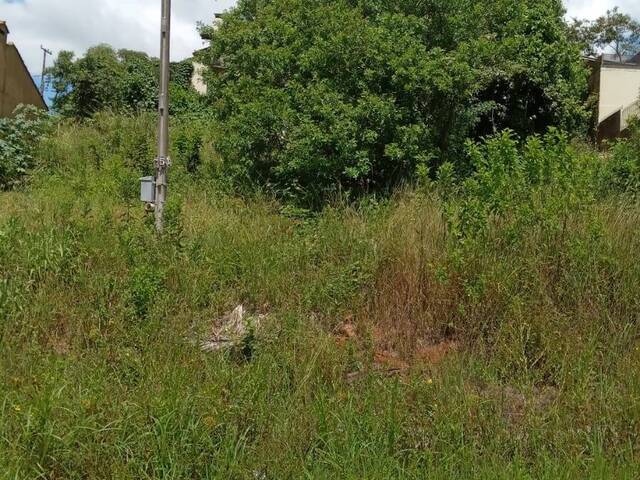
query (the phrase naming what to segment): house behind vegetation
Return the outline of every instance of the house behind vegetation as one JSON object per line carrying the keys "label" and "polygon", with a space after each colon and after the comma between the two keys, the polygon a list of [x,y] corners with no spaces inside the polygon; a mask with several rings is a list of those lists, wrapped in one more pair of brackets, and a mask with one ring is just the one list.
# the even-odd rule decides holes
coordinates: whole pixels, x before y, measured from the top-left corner
{"label": "house behind vegetation", "polygon": [[191,83],[193,87],[199,94],[203,95],[207,95],[207,86],[205,82],[204,75],[207,69],[206,65],[193,60],[193,68],[194,66],[193,74],[191,79]]}
{"label": "house behind vegetation", "polygon": [[[216,71],[220,71],[224,70],[224,65],[206,65],[197,59],[200,59],[208,47],[194,52],[194,59],[193,63],[194,69],[191,81],[193,87],[200,95],[207,95],[207,85],[204,77],[208,69],[211,68]],[[217,13],[214,17],[212,28],[216,30],[222,25],[222,14]],[[210,34],[208,31],[204,31],[201,35],[202,40],[209,43],[212,39]]]}
{"label": "house behind vegetation", "polygon": [[0,117],[6,117],[11,115],[18,104],[28,104],[47,109],[45,101],[41,95],[30,74],[17,48],[12,43],[8,42],[8,38],[9,30],[5,21],[0,20]]}
{"label": "house behind vegetation", "polygon": [[602,55],[596,59],[589,60],[593,69],[592,88],[598,95],[598,128],[597,135],[599,141],[624,136],[629,125],[629,120],[640,113],[640,54],[620,58],[615,55]]}

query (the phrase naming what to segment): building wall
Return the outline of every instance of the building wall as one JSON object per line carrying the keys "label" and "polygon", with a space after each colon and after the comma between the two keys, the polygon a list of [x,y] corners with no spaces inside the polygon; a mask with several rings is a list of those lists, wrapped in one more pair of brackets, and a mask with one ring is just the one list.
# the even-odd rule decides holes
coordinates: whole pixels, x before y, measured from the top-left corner
{"label": "building wall", "polygon": [[47,107],[31,77],[17,49],[14,45],[7,41],[7,36],[3,31],[0,35],[0,117],[10,116],[18,104],[31,104],[46,109]]}
{"label": "building wall", "polygon": [[625,65],[624,67],[619,66],[603,65],[600,71],[600,86],[598,122],[600,123],[616,112],[629,106],[638,101],[640,94],[640,65],[636,66]]}
{"label": "building wall", "polygon": [[207,85],[205,84],[203,76],[206,69],[205,65],[197,62],[193,62],[194,69],[192,78],[191,82],[196,91],[202,95],[207,95]]}

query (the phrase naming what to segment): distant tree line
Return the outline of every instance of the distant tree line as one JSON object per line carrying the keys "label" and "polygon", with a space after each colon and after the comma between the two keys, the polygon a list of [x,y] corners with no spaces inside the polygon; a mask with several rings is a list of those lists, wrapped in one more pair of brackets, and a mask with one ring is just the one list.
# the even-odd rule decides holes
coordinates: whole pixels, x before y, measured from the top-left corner
{"label": "distant tree line", "polygon": [[[108,110],[118,113],[127,113],[151,110],[157,108],[159,75],[159,60],[144,53],[125,49],[117,51],[108,45],[99,45],[89,49],[84,56],[77,58],[73,52],[62,50],[48,73],[55,95],[53,102],[53,109],[64,116],[79,117],[88,117],[100,111]],[[199,103],[199,96],[190,85],[193,68],[191,60],[171,64],[171,90],[173,101],[171,105],[175,114]]]}
{"label": "distant tree line", "polygon": [[600,52],[609,52],[617,56],[619,60],[637,54],[640,50],[640,22],[630,16],[619,11],[618,7],[607,11],[605,15],[594,20],[573,19],[570,25],[571,36],[582,46],[585,55],[591,56],[596,55]]}

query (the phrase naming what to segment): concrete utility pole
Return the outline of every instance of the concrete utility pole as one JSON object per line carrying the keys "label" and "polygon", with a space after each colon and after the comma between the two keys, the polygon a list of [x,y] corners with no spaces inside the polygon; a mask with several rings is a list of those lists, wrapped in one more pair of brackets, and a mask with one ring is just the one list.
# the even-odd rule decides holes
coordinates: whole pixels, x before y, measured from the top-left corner
{"label": "concrete utility pole", "polygon": [[170,38],[171,16],[171,0],[162,0],[161,39],[160,68],[159,122],[158,137],[158,156],[156,160],[155,195],[155,222],[156,230],[161,234],[164,226],[164,208],[166,201],[168,184],[167,177],[167,172],[170,165],[169,150],[169,88],[170,66]]}
{"label": "concrete utility pole", "polygon": [[47,55],[52,55],[52,52],[41,45],[41,47],[40,47],[43,52],[43,59],[42,72],[41,81],[40,92],[43,97],[44,97],[45,89],[45,81],[46,61]]}

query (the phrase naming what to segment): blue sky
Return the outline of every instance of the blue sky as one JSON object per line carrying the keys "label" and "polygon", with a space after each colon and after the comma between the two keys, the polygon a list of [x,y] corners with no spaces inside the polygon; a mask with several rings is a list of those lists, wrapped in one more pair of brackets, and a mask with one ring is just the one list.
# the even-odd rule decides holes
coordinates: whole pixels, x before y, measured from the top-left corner
{"label": "blue sky", "polygon": [[[144,51],[157,56],[159,48],[159,34],[160,0],[0,0],[0,19],[7,20],[11,33],[10,38],[18,47],[29,69],[35,74],[40,74],[42,58],[40,48],[41,43],[55,52],[65,49],[81,53],[91,46],[100,43],[109,43],[118,48],[127,48]],[[195,27],[198,21],[211,21],[214,12],[222,11],[234,4],[235,0],[173,0],[173,23],[172,56],[175,60],[184,59],[203,45]],[[595,18],[617,4],[621,10],[640,18],[640,0],[565,0],[569,15],[584,18]]]}

